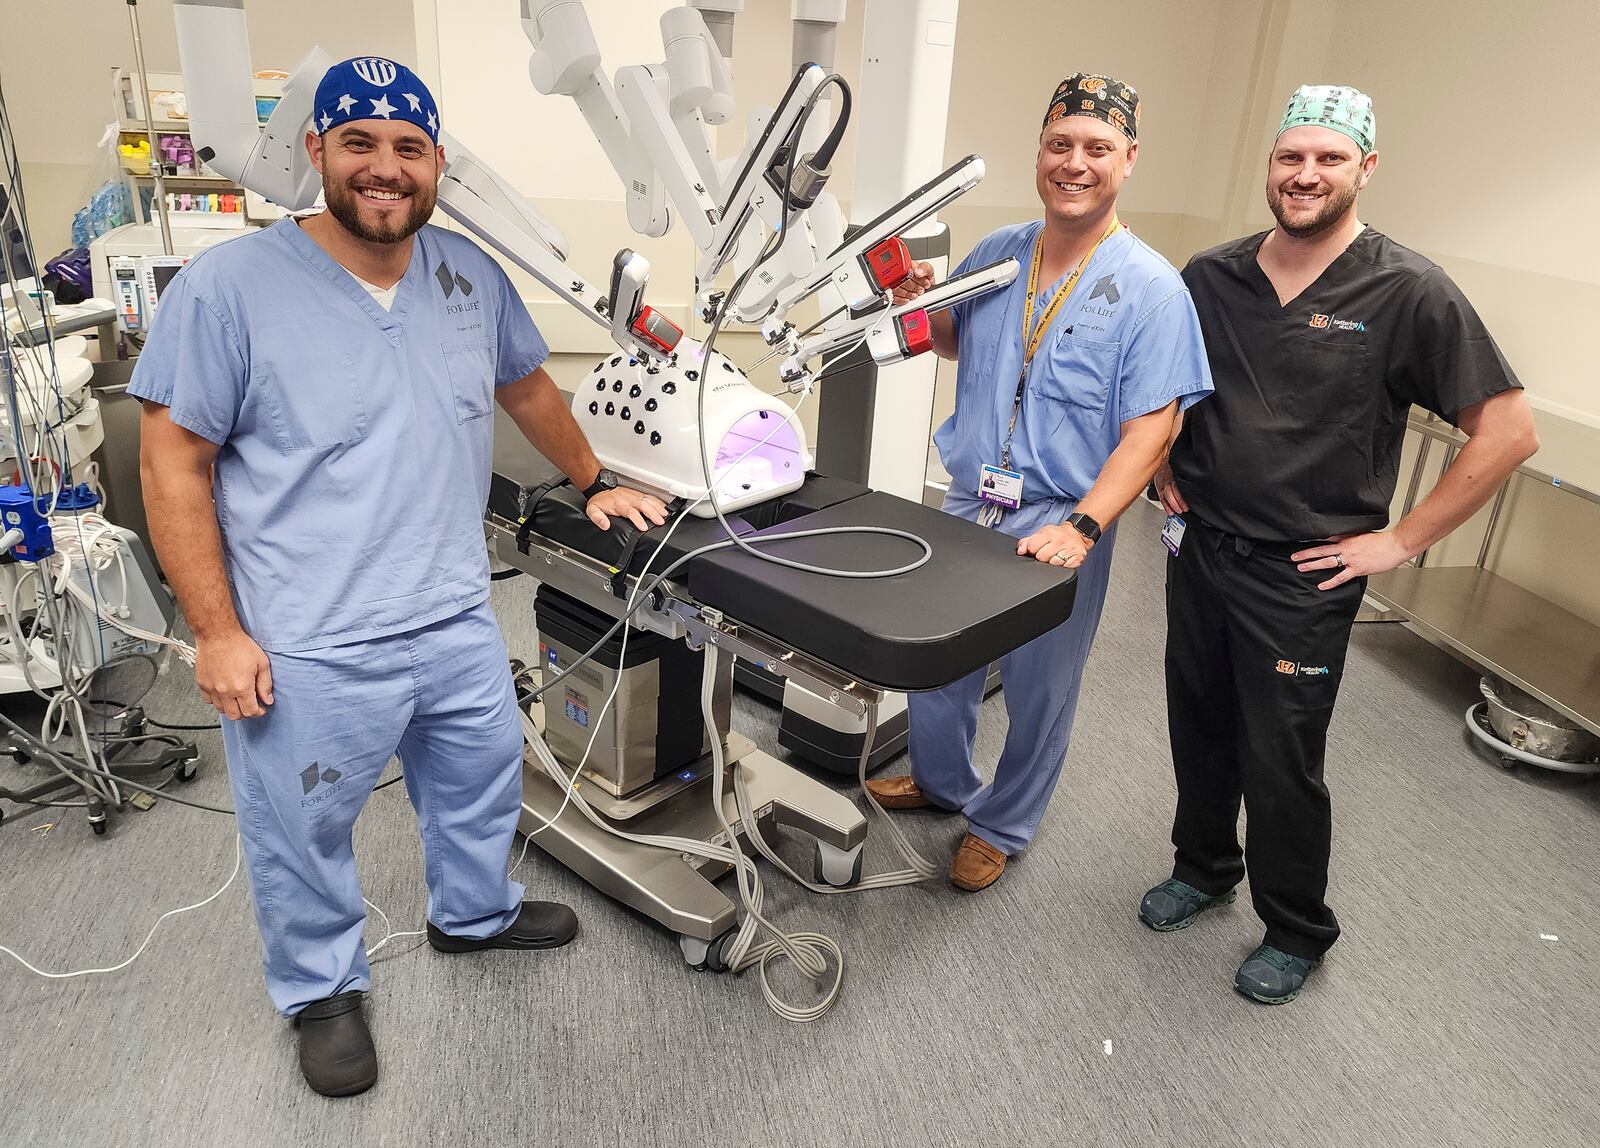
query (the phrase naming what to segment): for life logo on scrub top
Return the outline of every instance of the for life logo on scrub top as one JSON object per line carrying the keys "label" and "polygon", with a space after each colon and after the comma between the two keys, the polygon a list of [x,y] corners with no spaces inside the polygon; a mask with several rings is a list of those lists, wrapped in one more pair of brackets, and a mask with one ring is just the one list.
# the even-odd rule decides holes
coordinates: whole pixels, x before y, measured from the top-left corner
{"label": "for life logo on scrub top", "polygon": [[480,316],[476,321],[462,322],[458,317],[481,311],[481,300],[471,298],[476,286],[462,274],[454,271],[441,259],[435,271],[434,276],[440,287],[446,302],[444,309],[447,314],[458,318],[457,330],[460,335],[483,329],[483,322]]}
{"label": "for life logo on scrub top", "polygon": [[442,259],[435,272],[435,277],[439,283],[446,299],[450,299],[458,290],[464,299],[471,296],[475,286],[460,273],[452,272],[447,264]]}
{"label": "for life logo on scrub top", "polygon": [[1115,305],[1120,302],[1120,291],[1115,281],[1115,275],[1111,274],[1102,277],[1095,283],[1089,298],[1079,309],[1079,317],[1073,327],[1091,331],[1104,332],[1106,328],[1091,321],[1088,317],[1092,315],[1108,319],[1115,315]]}

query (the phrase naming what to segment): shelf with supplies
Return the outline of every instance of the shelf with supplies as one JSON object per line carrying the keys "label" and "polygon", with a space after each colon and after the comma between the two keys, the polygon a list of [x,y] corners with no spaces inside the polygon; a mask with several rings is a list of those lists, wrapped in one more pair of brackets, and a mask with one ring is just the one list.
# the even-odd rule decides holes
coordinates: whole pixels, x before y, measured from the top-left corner
{"label": "shelf with supplies", "polygon": [[[183,76],[179,73],[150,72],[148,76],[150,87],[150,106],[155,115],[153,126],[156,132],[188,132],[189,124]],[[130,69],[113,67],[112,84],[120,130],[131,132],[143,132],[146,127],[146,100],[141,97],[136,74]],[[285,72],[257,73],[252,82],[258,121],[264,125],[281,96]]]}
{"label": "shelf with supplies", "polygon": [[[1493,503],[1474,566],[1430,566],[1427,550],[1412,564],[1369,578],[1366,598],[1380,608],[1377,620],[1407,622],[1424,637],[1480,670],[1513,685],[1593,733],[1600,734],[1600,628],[1485,567],[1511,483],[1529,481],[1565,492],[1591,504],[1600,504],[1600,483],[1591,478],[1596,458],[1594,429],[1536,408],[1535,419],[1542,446],[1539,452],[1501,487]],[[1411,472],[1402,514],[1414,505],[1433,444],[1443,444],[1446,467],[1466,440],[1464,435],[1436,417],[1411,415],[1408,426],[1422,438]],[[1576,475],[1578,480],[1542,470],[1539,465]]]}
{"label": "shelf with supplies", "polygon": [[[166,173],[163,178],[166,185],[181,184],[201,186],[214,190],[219,187],[238,187],[241,186],[223,176],[212,174],[178,174]],[[153,176],[147,173],[130,173],[129,177],[137,181],[153,181]]]}
{"label": "shelf with supplies", "polygon": [[[112,69],[112,85],[117,116],[117,151],[124,173],[136,189],[136,211],[141,222],[151,222],[155,209],[151,200],[156,177],[150,172],[152,130],[164,169],[162,181],[167,193],[168,215],[172,226],[229,229],[242,229],[249,222],[269,222],[285,215],[284,211],[224,176],[210,170],[194,154],[182,74],[150,72],[148,100],[142,96],[135,72],[120,67]],[[261,73],[252,79],[258,122],[265,123],[281,96],[283,73]],[[148,126],[144,117],[148,108],[155,116]]]}

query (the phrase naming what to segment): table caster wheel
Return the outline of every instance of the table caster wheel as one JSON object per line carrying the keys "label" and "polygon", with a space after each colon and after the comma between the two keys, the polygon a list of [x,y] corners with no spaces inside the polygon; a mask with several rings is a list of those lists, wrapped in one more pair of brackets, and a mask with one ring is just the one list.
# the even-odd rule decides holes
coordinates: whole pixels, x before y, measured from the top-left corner
{"label": "table caster wheel", "polygon": [[1521,763],[1516,758],[1503,754],[1498,756],[1497,763],[1502,770],[1508,773],[1517,771]]}
{"label": "table caster wheel", "polygon": [[198,758],[182,760],[178,766],[176,773],[177,779],[180,784],[188,784],[196,779],[198,771]]}
{"label": "table caster wheel", "polygon": [[814,842],[813,867],[813,880],[817,883],[842,888],[855,887],[862,879],[864,856],[864,842],[848,850],[841,850],[819,839]]}
{"label": "table caster wheel", "polygon": [[736,925],[709,942],[681,934],[678,938],[680,948],[689,966],[699,971],[722,972],[729,971],[727,952],[738,931]]}

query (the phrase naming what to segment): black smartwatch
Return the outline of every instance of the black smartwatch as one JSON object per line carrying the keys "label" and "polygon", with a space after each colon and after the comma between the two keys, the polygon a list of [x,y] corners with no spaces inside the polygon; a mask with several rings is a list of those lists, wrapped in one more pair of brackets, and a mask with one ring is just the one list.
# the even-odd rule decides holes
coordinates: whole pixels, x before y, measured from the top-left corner
{"label": "black smartwatch", "polygon": [[602,467],[593,483],[582,492],[586,500],[590,499],[603,492],[615,489],[619,484],[619,477],[608,468]]}
{"label": "black smartwatch", "polygon": [[1102,534],[1102,530],[1098,522],[1087,514],[1079,513],[1073,513],[1067,518],[1066,523],[1078,532],[1092,544],[1098,542]]}

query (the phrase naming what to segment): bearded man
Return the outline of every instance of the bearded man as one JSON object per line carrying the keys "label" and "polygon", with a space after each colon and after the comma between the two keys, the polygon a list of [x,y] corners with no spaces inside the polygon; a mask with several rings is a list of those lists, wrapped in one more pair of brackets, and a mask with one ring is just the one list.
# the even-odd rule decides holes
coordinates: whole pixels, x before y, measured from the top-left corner
{"label": "bearded man", "polygon": [[642,529],[666,520],[660,500],[621,487],[600,465],[543,365],[549,350],[502,268],[468,238],[428,225],[444,160],[435,101],[415,73],[392,61],[368,56],[334,65],[319,84],[306,151],[322,177],[327,211],[238,238],[195,257],[168,287],[129,390],[141,400],[141,471],[151,538],[197,640],[196,685],[219,711],[271,1003],[299,1029],[300,1067],[311,1088],[327,1096],[355,1095],[376,1083],[378,1058],[361,1008],[370,980],[351,828],[387,762],[398,754],[421,834],[429,892],[426,937],[439,952],[557,947],[575,936],[577,919],[567,906],[527,900],[506,869],[520,811],[523,739],[506,649],[488,605],[489,567],[481,519],[491,473],[494,402],[500,403],[531,443],[589,495],[588,514],[601,529],[621,515]]}

